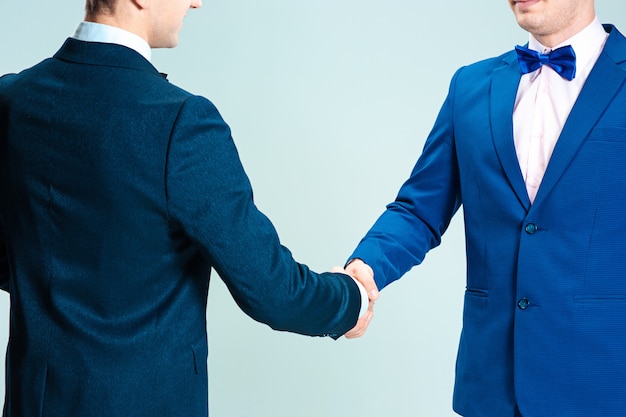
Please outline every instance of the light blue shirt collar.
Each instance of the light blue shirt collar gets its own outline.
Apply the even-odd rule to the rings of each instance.
[[[92,42],[111,43],[125,46],[134,50],[143,56],[146,60],[151,61],[151,49],[148,43],[142,38],[135,34],[119,28],[103,24],[82,21],[74,33],[73,38],[83,41]]]

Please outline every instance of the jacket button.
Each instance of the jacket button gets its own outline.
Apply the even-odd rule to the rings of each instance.
[[[518,306],[521,310],[525,310],[529,305],[529,300],[526,298],[521,298],[518,302]]]
[[[525,230],[528,234],[534,234],[537,230],[537,228],[535,224],[530,223],[526,225]]]

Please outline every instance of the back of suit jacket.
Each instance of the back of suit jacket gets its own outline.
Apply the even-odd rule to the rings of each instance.
[[[206,303],[210,268],[216,269],[243,310],[250,316],[277,329],[312,335],[341,335],[355,325],[361,299],[355,284],[347,275],[319,276],[293,260],[289,251],[282,246],[269,220],[254,206],[250,185],[242,168],[228,128],[211,102],[170,85],[141,55],[122,46],[68,40],[55,56],[17,75],[0,78],[0,203],[3,240],[7,255],[2,257],[4,286],[11,294],[11,330],[7,362],[6,416],[207,416],[206,331]]]
[[[368,233],[351,257],[364,259],[373,269],[380,289],[422,261],[427,251],[438,244],[454,213],[462,204],[465,224],[467,260],[467,287],[464,300],[463,325],[457,358],[454,409],[466,417],[514,416],[516,404],[524,417],[623,416],[626,409],[626,251],[626,176],[623,169],[626,158],[626,39],[612,26],[604,27],[610,33],[604,49],[585,84],[559,138],[534,203],[530,204],[514,147],[512,117],[516,93],[521,75],[515,51],[465,67],[454,75],[447,98],[409,180],[402,187],[396,199]]]

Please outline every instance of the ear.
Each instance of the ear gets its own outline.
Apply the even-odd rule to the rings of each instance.
[[[141,10],[149,8],[151,1],[149,0],[131,0],[131,1],[137,8],[137,9]]]

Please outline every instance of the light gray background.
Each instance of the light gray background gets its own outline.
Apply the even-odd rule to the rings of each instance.
[[[449,79],[459,66],[501,53],[527,41],[527,35],[517,26],[506,0],[447,1],[370,0],[205,0],[204,7],[189,12],[178,49],[154,51],[153,61],[159,70],[170,74],[169,81],[212,100],[231,127],[243,162],[254,186],[256,203],[274,222],[284,244],[292,250],[296,259],[319,271],[341,265],[410,172],[447,91]],[[210,413],[212,417],[311,417],[450,416],[456,351],[460,331],[465,272],[463,227],[460,215],[455,218],[440,248],[431,252],[424,263],[382,292],[369,332],[362,339],[335,341],[274,332],[241,313],[217,276],[212,280],[207,314],[209,334]],[[0,74],[18,71],[54,53],[83,17],[83,0],[0,0]],[[597,0],[597,14],[603,22],[611,22],[626,31],[626,3],[622,0]],[[0,346],[4,349],[7,339],[9,300],[4,292],[0,297]]]

